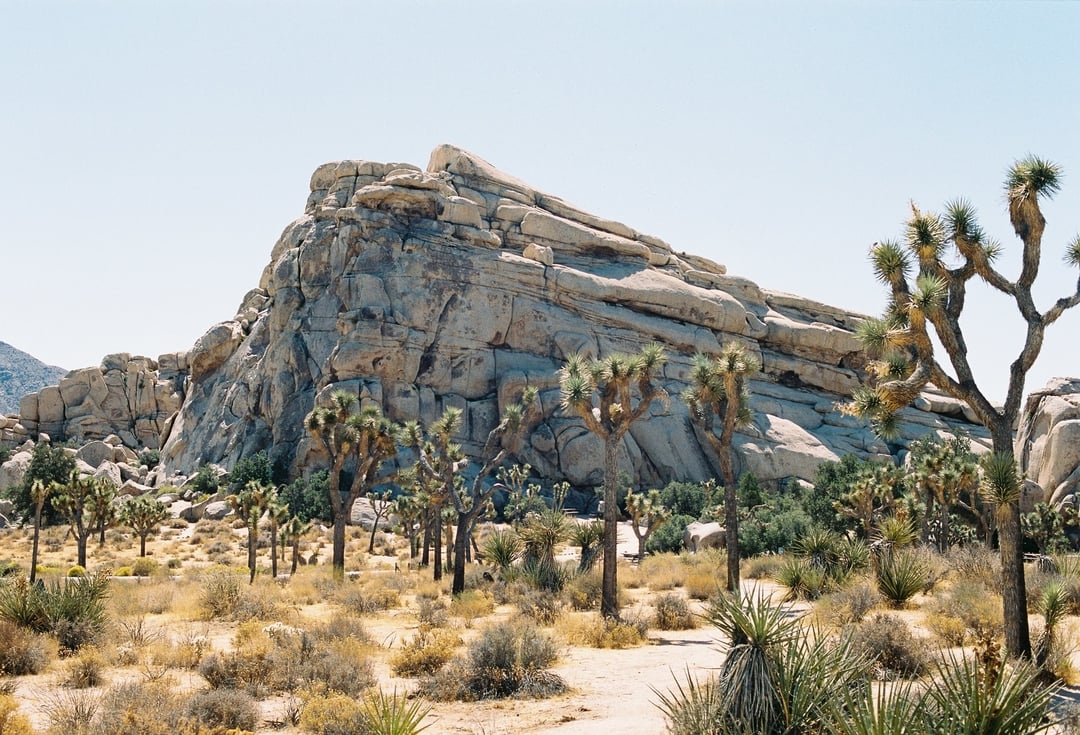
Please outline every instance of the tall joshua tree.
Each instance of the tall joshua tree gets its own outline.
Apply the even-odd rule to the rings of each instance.
[[[344,391],[335,391],[331,396],[331,405],[314,409],[305,419],[305,425],[309,433],[320,442],[329,455],[331,462],[328,485],[333,527],[333,552],[332,561],[334,578],[340,581],[344,577],[345,547],[345,533],[348,516],[356,500],[368,492],[375,483],[377,474],[384,460],[396,455],[400,428],[381,415],[381,410],[374,406],[366,406],[354,413],[357,396]],[[352,459],[352,479],[344,493],[341,487],[342,473]]]
[[[147,495],[140,495],[126,502],[120,512],[120,521],[124,524],[131,527],[140,538],[140,557],[146,557],[146,540],[149,534],[161,523],[169,517],[169,510],[163,502]]]
[[[978,224],[973,207],[963,199],[948,203],[942,215],[924,212],[913,204],[903,240],[878,242],[870,249],[875,276],[889,288],[889,305],[883,318],[870,320],[861,325],[859,336],[876,361],[870,365],[879,380],[871,387],[858,390],[853,397],[852,410],[869,419],[878,432],[886,436],[896,433],[895,412],[913,401],[927,382],[969,406],[991,435],[994,453],[1013,459],[1013,430],[1020,410],[1026,376],[1040,352],[1047,327],[1080,301],[1080,281],[1074,294],[1059,299],[1044,312],[1036,307],[1032,293],[1042,260],[1042,242],[1046,221],[1040,209],[1040,197],[1048,199],[1060,189],[1061,167],[1031,155],[1014,163],[1006,176],[1005,187],[1011,224],[1022,244],[1021,271],[1015,281],[1005,277],[993,265],[1002,247],[988,238]],[[968,284],[975,276],[1013,301],[1026,325],[1023,347],[1011,364],[1005,404],[996,407],[978,386],[968,360],[965,338],[960,323]],[[1007,651],[1014,656],[1031,656],[1026,606],[1018,494],[1001,494],[998,516],[1003,574],[1003,602]],[[1080,236],[1067,244],[1064,259],[1071,266],[1080,265]],[[931,330],[941,343],[952,372],[948,372],[936,355]],[[956,263],[952,268],[946,260],[947,255]]]
[[[39,553],[39,543],[42,513],[46,499],[53,486],[40,479],[34,479],[30,486],[30,498],[33,504],[34,514],[34,526],[30,575],[31,585],[36,581],[37,565]]]
[[[729,341],[715,358],[705,354],[696,354],[692,360],[690,376],[691,386],[682,394],[693,419],[703,431],[718,460],[725,489],[725,528],[727,552],[727,590],[737,593],[740,583],[739,563],[737,479],[735,475],[733,441],[736,428],[748,425],[752,417],[746,385],[749,377],[760,369],[759,361],[739,343]],[[719,419],[719,432],[714,431],[715,419]]]
[[[103,492],[101,485],[109,481],[103,479],[80,475],[73,471],[67,483],[56,485],[52,502],[54,507],[70,525],[72,535],[76,540],[78,566],[86,567],[86,548],[89,535],[94,529],[89,525],[91,509],[95,498]]]
[[[481,456],[484,462],[469,486],[458,481],[457,475],[463,468],[466,460],[452,440],[461,427],[461,410],[452,407],[447,409],[433,427],[433,437],[428,443],[423,442],[417,425],[411,424],[406,429],[412,445],[417,449],[419,471],[428,478],[438,479],[456,514],[456,526],[454,539],[452,595],[462,593],[465,587],[465,568],[468,546],[474,526],[498,486],[494,483],[485,487],[485,482],[507,457],[519,449],[522,437],[536,414],[537,392],[535,388],[526,388],[520,402],[507,406],[499,423],[489,432]],[[430,456],[431,451],[437,452],[437,462]]]
[[[236,493],[228,496],[229,504],[243,520],[247,529],[247,560],[249,571],[249,584],[253,583],[256,575],[256,562],[257,542],[259,534],[259,521],[264,511],[272,504],[276,503],[276,492],[274,488],[257,480],[249,480]]]
[[[619,612],[617,594],[617,527],[619,516],[617,505],[617,454],[619,445],[632,424],[646,414],[655,399],[667,400],[667,393],[657,380],[666,358],[660,344],[652,343],[633,356],[616,354],[600,359],[589,359],[580,355],[571,356],[560,371],[560,382],[563,408],[579,416],[589,431],[597,435],[604,444],[604,544],[601,612],[604,617],[617,619]]]

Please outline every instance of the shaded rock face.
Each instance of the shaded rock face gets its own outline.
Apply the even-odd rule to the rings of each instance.
[[[1080,489],[1080,378],[1057,378],[1050,381],[1045,388],[1028,396],[1017,433],[1016,446],[1018,459],[1025,476],[1040,487],[1047,502],[1056,507],[1075,502]]]
[[[314,468],[322,458],[302,427],[305,414],[337,388],[379,405],[393,419],[433,422],[448,405],[463,409],[460,443],[475,455],[505,406],[527,386],[539,388],[544,413],[517,457],[545,477],[583,487],[602,482],[602,445],[578,420],[560,411],[557,370],[569,355],[634,352],[653,340],[665,346],[669,359],[661,378],[672,399],[632,427],[620,450],[620,466],[638,485],[659,486],[673,479],[699,480],[716,475],[714,462],[678,396],[685,386],[693,352],[715,353],[728,340],[739,340],[760,358],[764,370],[750,385],[755,422],[736,439],[742,466],[767,481],[790,477],[812,480],[817,464],[848,454],[887,458],[892,450],[836,407],[861,383],[863,360],[853,330],[862,317],[791,295],[767,291],[703,258],[675,252],[663,241],[588,213],[532,188],[458,148],[436,148],[426,170],[406,164],[345,161],[319,166],[312,178],[305,214],[284,229],[257,286],[244,297],[235,318],[212,327],[187,354],[162,357],[155,369],[146,358],[118,359],[116,369],[90,369],[78,385],[45,390],[24,402],[22,423],[55,436],[117,434],[130,446],[155,446],[162,436],[162,473],[190,473],[206,461],[227,465],[262,448],[297,471]],[[950,432],[962,427],[979,441],[986,433],[969,423],[956,403],[938,395],[903,413],[899,446],[930,431]]]

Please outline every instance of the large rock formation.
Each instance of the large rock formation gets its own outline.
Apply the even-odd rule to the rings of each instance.
[[[861,351],[852,332],[860,316],[791,295],[768,291],[703,258],[675,252],[661,240],[588,213],[532,188],[460,149],[444,145],[433,152],[427,171],[407,164],[344,161],[320,166],[313,175],[305,214],[284,230],[256,287],[245,296],[235,317],[211,328],[188,353],[151,360],[116,356],[24,401],[19,421],[27,430],[88,438],[115,433],[127,442],[162,447],[163,472],[189,473],[206,461],[228,465],[262,448],[299,470],[318,458],[301,420],[331,389],[345,389],[381,405],[392,419],[431,422],[449,405],[465,411],[461,441],[467,451],[477,451],[505,405],[529,384],[540,388],[544,414],[519,455],[546,477],[586,487],[601,482],[600,444],[576,419],[560,412],[557,370],[568,355],[635,351],[646,342],[660,341],[670,356],[662,378],[672,400],[635,425],[623,445],[621,467],[643,486],[716,475],[713,464],[680,399],[693,352],[715,352],[728,340],[739,340],[760,357],[764,371],[751,384],[754,427],[738,437],[742,464],[765,481],[788,477],[811,479],[818,464],[847,453],[882,457],[928,431],[964,430],[985,438],[951,399],[929,395],[903,414],[902,440],[890,448],[837,407],[863,379]]]
[[[1038,484],[1048,502],[1055,507],[1068,503],[1075,504],[1080,493],[1080,379],[1058,378],[1049,382],[1045,388],[1028,396],[1017,434],[1016,445],[1021,468],[1028,479]]]
[[[19,402],[22,396],[54,384],[67,372],[62,368],[48,365],[4,342],[0,341],[0,416],[15,412],[19,407]]]

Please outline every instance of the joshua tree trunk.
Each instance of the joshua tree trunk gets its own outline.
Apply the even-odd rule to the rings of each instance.
[[[32,545],[32,553],[30,575],[30,581],[32,585],[36,580],[37,566],[39,550],[40,521],[42,509],[40,504],[36,507],[33,538]]]
[[[147,533],[142,533],[144,534],[140,534],[140,557],[145,557],[146,553],[146,543]]]
[[[441,505],[436,508],[433,514],[432,526],[434,553],[434,564],[433,581],[441,581],[443,569],[442,528]]]
[[[339,512],[335,512],[334,516],[333,537],[333,555],[332,560],[334,579],[341,582],[344,578],[345,555],[346,533],[346,516],[343,509]]]
[[[473,518],[471,513],[459,514],[454,539],[454,561],[452,587],[451,593],[456,596],[465,590],[465,578],[466,556],[468,551],[469,531]]]
[[[88,533],[84,526],[81,518],[78,518],[76,533],[77,551],[77,564],[85,569],[86,565]]]
[[[271,528],[271,566],[272,578],[276,580],[278,575],[278,560],[277,551],[278,535],[275,523]]]
[[[617,575],[617,534],[619,517],[617,506],[617,451],[621,435],[617,437],[609,435],[604,442],[604,465],[605,473],[604,496],[604,529],[601,615],[606,618],[619,619]]]
[[[938,543],[938,549],[940,553],[944,554],[948,552],[950,547],[949,539],[950,529],[950,520],[949,505],[946,503],[941,503],[940,520],[940,527]]]
[[[298,567],[299,557],[299,546],[300,540],[298,536],[292,540],[292,550],[291,569],[290,574],[295,575]]]

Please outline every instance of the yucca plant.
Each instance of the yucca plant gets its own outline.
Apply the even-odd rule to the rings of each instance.
[[[507,570],[520,557],[523,547],[521,540],[512,529],[501,530],[497,529],[485,537],[482,547],[483,558],[500,570]]]
[[[672,735],[722,735],[721,725],[724,704],[720,696],[721,690],[714,677],[710,677],[703,683],[696,682],[688,668],[685,673],[685,684],[676,678],[675,689],[666,693],[653,689],[659,699],[656,705],[664,715],[667,722],[667,734]]]
[[[774,575],[774,581],[788,589],[785,601],[798,600],[816,600],[832,588],[831,580],[826,569],[815,565],[800,557],[787,557],[776,571]]]
[[[432,707],[416,699],[410,700],[407,696],[398,694],[396,690],[390,696],[378,688],[374,693],[366,695],[362,701],[362,710],[366,733],[373,735],[415,735],[427,729],[431,724],[422,724]]]
[[[1036,642],[1034,649],[1034,659],[1037,666],[1045,669],[1051,660],[1057,637],[1057,629],[1068,613],[1070,605],[1069,594],[1064,584],[1058,580],[1046,586],[1036,606],[1036,611],[1044,617],[1044,627],[1040,637]]]
[[[932,571],[928,560],[921,554],[913,550],[900,548],[884,554],[880,559],[875,574],[877,589],[895,607],[901,607],[928,585]]]
[[[955,735],[959,733],[977,735],[1033,735],[1051,730],[1054,723],[1047,717],[1052,697],[1059,687],[1040,683],[1038,670],[1026,662],[1016,661],[1012,665],[991,671],[977,660],[970,660],[951,653],[939,663],[937,671],[924,696],[927,735]]]
[[[923,732],[924,709],[922,699],[907,681],[887,688],[882,686],[872,687],[863,686],[842,688],[828,707],[829,722],[825,731],[839,735],[913,735]]]

